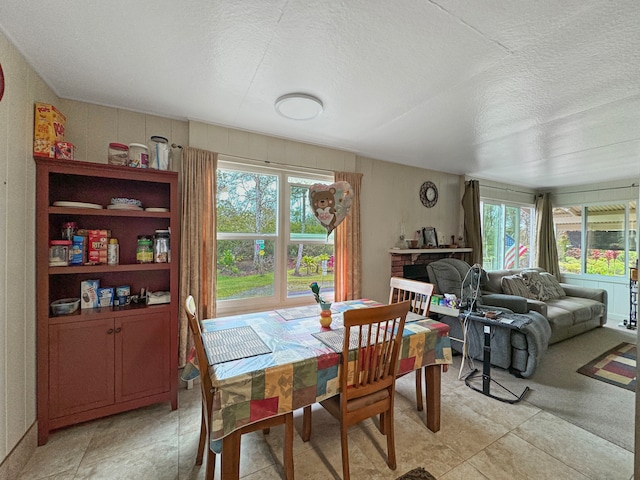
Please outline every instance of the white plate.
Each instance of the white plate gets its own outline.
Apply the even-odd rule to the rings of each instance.
[[[151,212],[168,212],[169,210],[170,209],[159,207],[149,207],[144,209],[146,210],[144,211]]]
[[[121,210],[137,210],[139,211],[143,210],[142,208],[134,205],[122,204],[118,204],[114,205],[107,205],[106,209]]]
[[[103,206],[98,204],[88,203],[69,201],[57,201],[53,203],[53,206],[63,207],[80,208],[103,209]]]

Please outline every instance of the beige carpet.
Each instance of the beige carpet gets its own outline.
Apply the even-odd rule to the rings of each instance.
[[[603,352],[623,342],[636,343],[636,332],[618,327],[616,321],[610,326],[596,329],[550,346],[537,370],[532,377],[525,379],[518,379],[503,369],[492,367],[490,376],[511,391],[520,394],[526,385],[531,388],[524,400],[537,407],[543,409],[632,452],[634,451],[635,393],[580,374],[576,370]],[[491,393],[503,397],[509,397],[507,393],[491,381]],[[474,385],[482,388],[482,378],[480,374],[474,381]],[[482,372],[482,362],[475,360],[476,367]],[[460,357],[454,357],[459,368]]]

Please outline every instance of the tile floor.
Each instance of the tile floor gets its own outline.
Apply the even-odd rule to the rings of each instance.
[[[351,477],[355,479],[393,479],[414,468],[422,466],[440,480],[511,479],[612,479],[630,480],[633,476],[633,457],[632,453],[525,402],[515,405],[498,402],[470,389],[457,379],[457,369],[451,368],[443,376],[442,399],[442,429],[435,434],[426,429],[424,416],[415,411],[412,374],[398,379],[395,422],[396,432],[397,470],[389,470],[385,462],[386,442],[370,419],[349,432]],[[205,468],[194,466],[199,433],[200,411],[200,391],[197,384],[193,390],[180,390],[178,411],[171,411],[168,405],[156,405],[53,432],[46,446],[39,447],[22,472],[19,480],[37,480],[124,479],[128,480],[203,479]],[[295,474],[298,479],[326,479],[341,478],[341,459],[338,424],[320,407],[314,410],[311,442],[303,443],[300,438],[302,411],[296,411],[294,451]],[[244,480],[267,480],[281,478],[282,450],[282,427],[276,427],[266,436],[259,432],[242,436],[241,475]],[[219,462],[216,469],[216,480],[219,476]]]

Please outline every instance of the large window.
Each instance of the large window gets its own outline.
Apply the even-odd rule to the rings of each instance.
[[[247,310],[258,306],[273,305],[283,306],[307,303],[312,294],[308,285],[315,280],[321,287],[323,296],[331,298],[333,290],[334,266],[333,234],[328,237],[326,231],[315,217],[308,201],[309,186],[315,183],[333,183],[333,176],[301,172],[293,172],[283,169],[220,161],[217,173],[217,297],[219,310]]]
[[[636,202],[629,203],[583,206],[558,207],[553,210],[560,269],[561,273],[587,274],[611,276],[626,276],[626,267],[635,266],[637,257],[636,234]]]
[[[487,270],[494,270],[510,268],[519,268],[532,266],[533,255],[532,253],[534,233],[534,209],[529,206],[509,205],[488,200],[481,200],[483,248],[483,268]]]

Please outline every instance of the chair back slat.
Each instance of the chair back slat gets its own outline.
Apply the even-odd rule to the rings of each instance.
[[[213,403],[213,387],[211,379],[209,375],[208,366],[208,359],[202,337],[202,332],[200,323],[197,317],[195,300],[190,294],[185,301],[185,311],[189,322],[189,326],[193,337],[197,360],[200,373],[202,392],[207,404],[207,408],[210,413]]]
[[[409,309],[410,301],[390,305],[361,309],[348,310],[344,312],[344,322],[345,332],[342,355],[341,389],[347,400],[387,387],[395,380],[399,351],[407,313]],[[357,339],[357,347],[350,351],[350,339],[353,334]]]
[[[434,285],[430,283],[398,277],[392,277],[390,281],[390,293],[389,304],[405,301],[411,301],[410,311],[424,316],[428,316],[432,297],[434,289]]]

